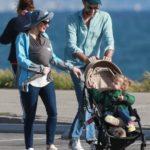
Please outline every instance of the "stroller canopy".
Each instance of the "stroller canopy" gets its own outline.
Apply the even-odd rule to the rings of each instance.
[[[122,74],[121,70],[119,69],[117,65],[116,65],[111,62],[104,60],[99,60],[93,63],[91,63],[86,67],[85,74],[85,83],[87,88],[90,88],[90,85],[94,82],[96,85],[96,89],[98,89],[102,91],[106,90],[111,89],[112,77],[116,74]]]

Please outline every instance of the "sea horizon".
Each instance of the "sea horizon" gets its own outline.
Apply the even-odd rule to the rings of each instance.
[[[112,18],[114,34],[115,44],[115,52],[113,58],[113,63],[117,64],[124,74],[130,78],[134,80],[139,80],[143,78],[143,75],[147,70],[149,73],[150,69],[149,65],[150,55],[149,49],[150,47],[150,41],[149,43],[150,35],[150,20],[148,19],[150,14],[150,11],[141,11],[137,12],[133,11],[108,11],[110,14]],[[55,15],[53,19],[49,29],[47,31],[49,35],[52,42],[53,48],[56,55],[63,59],[64,54],[65,40],[66,40],[65,33],[66,20],[67,18],[73,11],[54,11]],[[6,69],[10,68],[10,65],[7,59],[8,58],[9,50],[10,45],[4,45],[0,44],[0,69]],[[2,21],[1,20],[0,29],[0,33],[1,35],[9,19],[16,15],[12,12],[0,12],[0,17]],[[103,52],[103,47],[101,47],[102,51],[101,56],[102,58]]]

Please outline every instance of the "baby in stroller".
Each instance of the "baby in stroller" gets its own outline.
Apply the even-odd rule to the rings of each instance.
[[[126,92],[126,91],[131,83],[129,79],[123,75],[121,74],[115,74],[112,78],[111,89],[104,91],[99,91],[99,90],[94,88],[95,86],[94,81],[92,85],[89,85],[92,87],[91,92],[92,96],[97,103],[102,105],[103,116],[105,121],[106,122],[115,126],[123,126],[125,125],[127,129],[127,132],[132,132],[136,130],[133,119],[132,119],[130,115],[129,108],[135,101],[135,97]]]
[[[89,107],[92,108],[91,115],[92,113],[92,117],[89,121],[88,119],[85,124],[91,123],[91,120],[95,122],[95,126],[97,131],[97,139],[96,150],[125,150],[125,148],[134,142],[141,137],[142,144],[141,142],[141,150],[142,150],[146,147],[146,143],[144,135],[142,129],[140,116],[138,114],[136,109],[131,107],[135,101],[135,97],[127,92],[128,87],[130,86],[131,82],[128,78],[124,76],[119,68],[114,63],[103,60],[98,60],[97,62],[91,63],[86,67],[85,73],[85,99],[86,109],[88,110]],[[135,122],[138,130],[135,129]]]

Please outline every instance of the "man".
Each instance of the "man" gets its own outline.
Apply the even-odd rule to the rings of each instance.
[[[102,0],[82,0],[84,6],[83,10],[79,11],[74,14],[68,19],[67,30],[67,43],[65,51],[65,57],[66,61],[71,63],[81,69],[83,73],[87,64],[96,60],[100,58],[100,46],[103,38],[105,46],[105,50],[103,59],[105,59],[109,61],[111,61],[114,49],[114,41],[112,27],[112,22],[109,14],[103,11],[100,11],[101,1]],[[84,110],[84,82],[77,78],[72,74],[71,73],[71,77],[74,84],[78,103],[78,111],[71,128],[69,136],[70,136],[70,148],[73,150],[83,150],[83,149],[80,142],[80,136],[81,136],[84,124],[83,121],[87,121],[91,116],[91,115],[88,111]],[[85,126],[86,132],[86,141],[91,145],[91,149],[93,149],[93,144],[96,139],[94,123]]]

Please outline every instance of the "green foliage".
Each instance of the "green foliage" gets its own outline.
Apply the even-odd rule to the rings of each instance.
[[[74,89],[73,84],[69,75],[65,73],[61,73],[63,72],[59,73],[54,70],[52,72],[52,76],[54,80],[56,90],[57,89],[62,89],[66,90],[69,89],[73,89],[73,87]]]
[[[74,87],[69,75],[69,74],[62,72],[57,72],[54,70],[52,70],[52,76],[54,80],[55,84],[55,88],[57,89],[61,89],[66,90],[74,89]],[[145,72],[143,76],[143,79],[140,81],[133,81],[133,83],[131,87],[130,86],[129,91],[134,92],[150,92],[150,72]],[[0,88],[14,88],[15,86],[15,82],[14,77],[11,71],[9,70],[0,70]]]
[[[61,74],[59,71],[59,73],[54,70],[52,72],[52,76],[54,80],[55,84],[55,88],[58,89],[62,89],[66,90],[69,89],[73,89],[73,84],[70,78],[69,74],[61,72]],[[14,77],[11,71],[9,70],[0,70],[0,88],[14,88],[15,86],[15,82]]]
[[[14,77],[10,70],[0,70],[0,88],[13,88],[14,86],[14,81],[15,83],[14,78]]]
[[[130,91],[135,92],[150,92],[150,72],[145,72],[143,76],[143,78],[140,82],[136,81],[134,82],[130,89]]]

